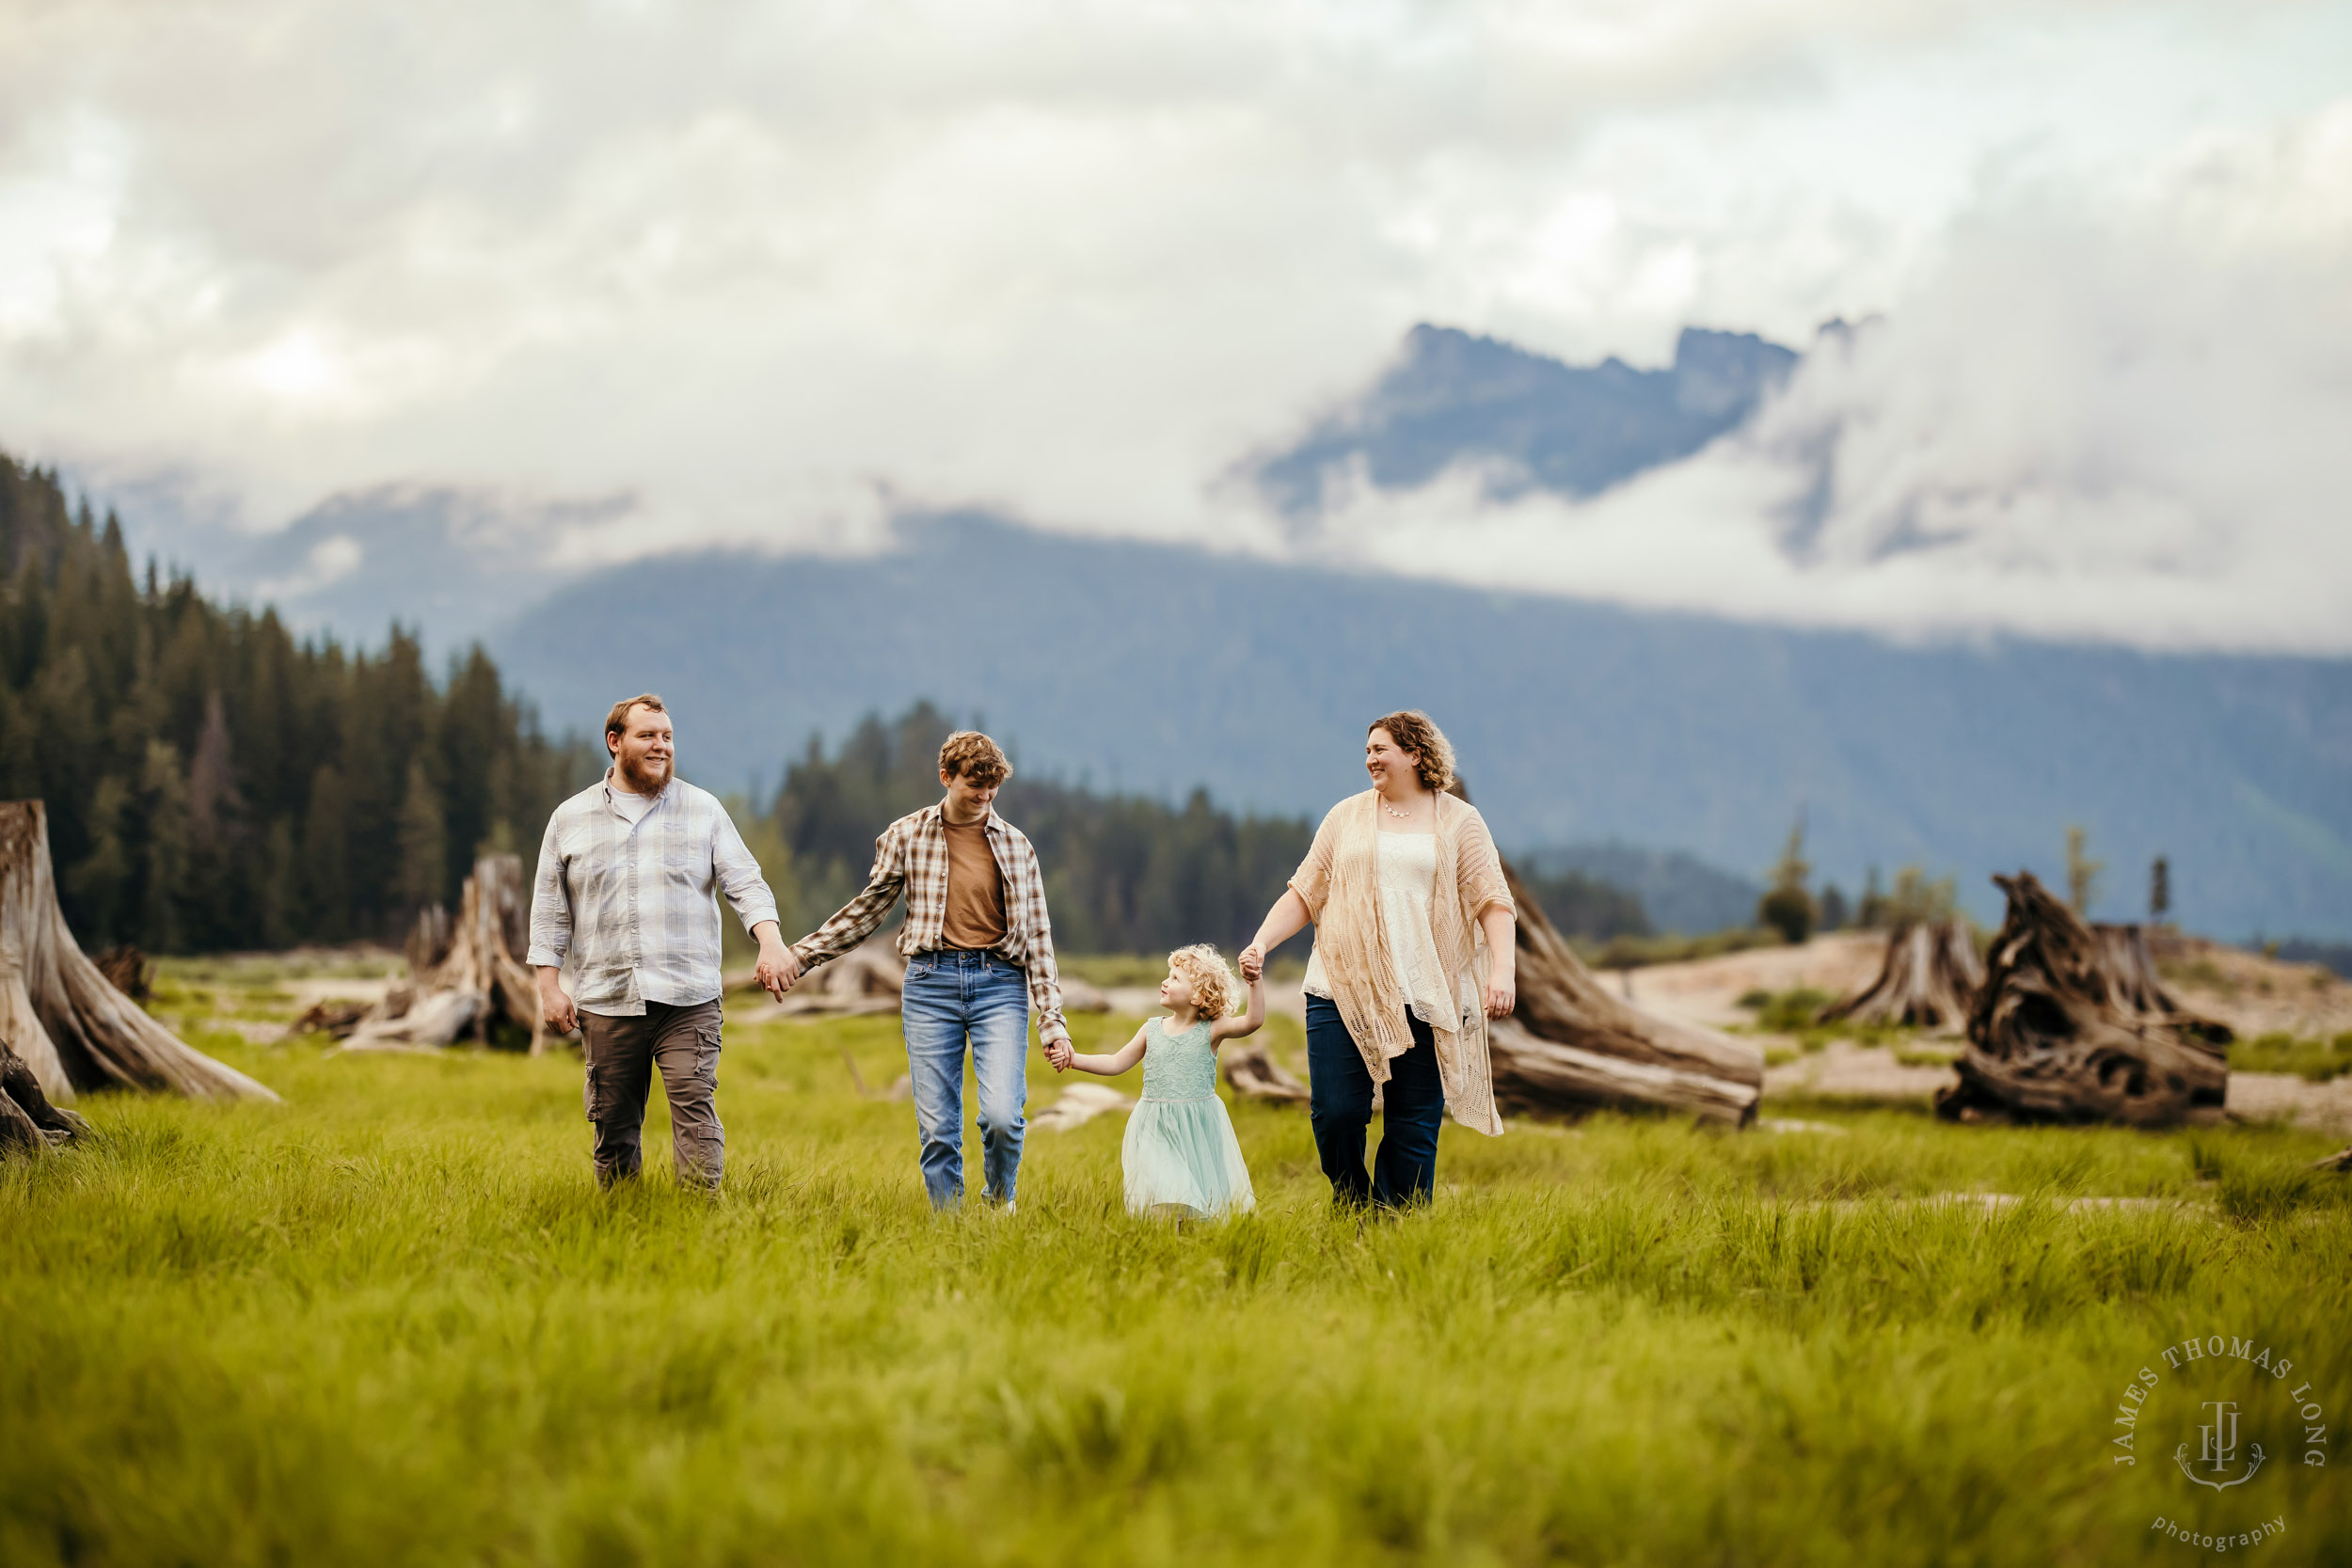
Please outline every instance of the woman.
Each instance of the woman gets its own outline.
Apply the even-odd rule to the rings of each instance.
[[[1312,1126],[1323,1168],[1341,1203],[1403,1206],[1432,1196],[1438,1130],[1448,1104],[1460,1123],[1491,1135],[1503,1131],[1493,1100],[1485,1021],[1508,1015],[1515,1003],[1515,910],[1497,852],[1480,813],[1446,790],[1453,782],[1453,749],[1426,714],[1406,710],[1379,719],[1369,729],[1364,755],[1373,788],[1338,803],[1324,819],[1307,857],[1239,959],[1244,976],[1255,979],[1268,953],[1312,921],[1317,930],[1305,981]],[[1363,1150],[1376,1086],[1385,1084],[1383,1136],[1368,1178]]]

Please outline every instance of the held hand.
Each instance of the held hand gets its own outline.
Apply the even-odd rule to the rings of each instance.
[[[801,969],[795,953],[773,937],[762,942],[760,955],[755,974],[755,981],[780,1003],[800,976]]]
[[[543,969],[539,974],[538,987],[542,1016],[547,1027],[558,1035],[568,1035],[575,1032],[579,1026],[577,1011],[572,1000],[562,989],[555,971]]]
[[[1069,1068],[1074,1052],[1066,1038],[1045,1042],[1044,1051],[1050,1064],[1058,1074]]]
[[[1254,983],[1262,979],[1263,965],[1263,953],[1259,943],[1254,942],[1242,951],[1238,958],[1238,968],[1244,980]]]
[[[1504,974],[1490,976],[1484,992],[1484,1011],[1489,1019],[1498,1019],[1510,1015],[1516,1005],[1515,975]]]

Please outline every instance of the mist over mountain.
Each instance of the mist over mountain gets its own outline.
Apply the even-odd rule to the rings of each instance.
[[[1802,809],[1819,872],[1853,891],[1869,864],[1953,872],[1980,919],[1998,911],[1986,874],[2023,865],[2056,874],[2068,823],[2083,823],[2108,868],[2097,911],[2119,918],[2141,910],[2149,860],[2169,855],[2178,918],[2218,935],[2352,936],[2352,660],[2181,656],[2013,641],[1905,647],[1862,634],[1800,631],[1207,554],[1179,547],[1042,535],[973,515],[906,522],[900,549],[868,560],[707,553],[644,562],[581,579],[497,631],[489,645],[554,730],[592,727],[615,697],[652,688],[677,712],[681,773],[720,789],[774,781],[813,733],[837,736],[866,713],[927,696],[1006,738],[1021,765],[1106,786],[1169,794],[1201,784],[1242,809],[1317,811],[1357,787],[1363,724],[1397,705],[1426,707],[1455,740],[1465,774],[1505,847],[1519,850],[1609,839],[1688,850],[1734,872],[1761,873]]]
[[[1296,521],[1317,513],[1332,491],[1357,478],[1383,490],[1415,490],[1464,459],[1481,463],[1486,494],[1504,500],[1536,487],[1572,498],[1587,498],[1650,468],[1689,456],[1747,419],[1800,361],[1796,352],[1751,335],[1685,327],[1670,368],[1641,371],[1613,356],[1595,366],[1578,366],[1457,329],[1423,324],[1409,331],[1397,360],[1365,393],[1317,423],[1296,445],[1251,465],[1254,482],[1283,514]]]

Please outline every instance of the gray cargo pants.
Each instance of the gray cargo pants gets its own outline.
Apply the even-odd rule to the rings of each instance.
[[[586,1069],[585,1111],[595,1129],[594,1161],[598,1182],[606,1187],[641,1170],[643,1126],[653,1068],[659,1066],[671,1115],[675,1174],[682,1184],[716,1189],[723,1174],[724,1134],[714,1105],[716,1069],[721,1047],[722,1003],[717,1000],[687,1007],[648,1002],[644,1016],[618,1017],[580,1012]]]

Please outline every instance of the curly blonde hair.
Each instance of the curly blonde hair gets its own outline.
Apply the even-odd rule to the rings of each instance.
[[[1417,772],[1423,786],[1433,791],[1444,791],[1454,782],[1454,752],[1441,731],[1426,714],[1419,710],[1401,710],[1375,720],[1367,727],[1367,737],[1374,730],[1385,730],[1398,748],[1418,757]]]
[[[1242,991],[1242,983],[1214,944],[1200,943],[1179,949],[1169,954],[1169,969],[1184,980],[1191,990],[1196,1018],[1219,1018],[1232,1014]]]

